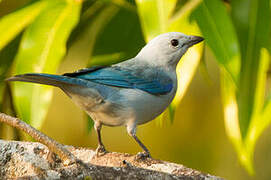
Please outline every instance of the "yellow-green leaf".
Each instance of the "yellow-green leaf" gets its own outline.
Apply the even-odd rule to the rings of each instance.
[[[257,86],[256,86],[254,106],[252,117],[248,130],[248,132],[245,141],[245,146],[247,150],[247,154],[248,158],[253,159],[254,150],[256,142],[262,133],[267,127],[271,122],[271,101],[269,100],[266,105],[265,107],[264,105],[265,93],[266,82],[269,65],[270,62],[268,50],[263,48],[261,50],[258,74]]]
[[[237,38],[232,22],[222,1],[218,0],[203,0],[202,2],[195,10],[192,17],[196,20],[204,37],[206,42],[213,52],[218,62],[225,70],[229,72],[233,79],[236,86],[239,80],[240,64],[241,66],[240,59],[240,53],[239,46]]]
[[[31,25],[26,30],[23,35],[23,36],[16,59],[13,74],[20,74],[32,72],[36,72],[55,73],[60,62],[66,51],[66,42],[72,29],[77,23],[80,15],[81,3],[75,0],[71,1],[62,0],[54,1],[49,0],[47,5]],[[14,103],[17,112],[22,119],[36,128],[40,128],[45,117],[52,97],[52,88],[48,86],[43,86],[18,82],[15,82],[13,88]]]
[[[244,142],[243,141],[241,134],[239,123],[238,105],[236,97],[236,88],[235,84],[232,79],[231,75],[224,69],[221,69],[221,91],[222,99],[224,110],[224,117],[225,129],[227,134],[229,138],[232,142],[235,148],[238,155],[239,159],[242,164],[247,170],[249,172],[252,174],[254,173],[252,159],[247,150]]]
[[[271,14],[269,4],[269,0],[253,0],[249,1],[243,0],[236,0],[232,2],[232,18],[238,35],[239,45],[240,43],[241,59],[242,65],[240,71],[240,80],[238,97],[239,111],[239,118],[241,131],[243,138],[245,138],[252,119],[252,115],[254,110],[256,90],[257,83],[258,77],[260,53],[261,49],[262,48],[267,46],[270,35],[271,29],[271,20],[270,22]]]
[[[177,1],[175,0],[136,0],[136,2],[141,23],[142,28],[144,33],[145,39],[148,42],[159,34],[167,32],[167,30],[169,23],[169,18],[170,18],[175,7]]]
[[[0,45],[0,50],[6,45],[14,38],[28,25],[33,21],[40,12],[46,5],[46,1],[39,1],[37,2],[32,4],[5,16],[0,19],[0,40],[1,38]]]

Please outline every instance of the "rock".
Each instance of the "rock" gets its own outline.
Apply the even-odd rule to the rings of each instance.
[[[149,158],[142,160],[136,159],[134,155],[112,152],[99,157],[95,156],[95,151],[87,148],[78,148],[70,146],[65,146],[79,161],[77,163],[65,166],[59,158],[54,153],[50,153],[49,149],[45,145],[35,142],[24,142],[0,140],[0,179],[12,179],[16,178],[31,179],[149,179],[147,180],[156,179],[165,179],[169,180],[173,179],[192,180],[222,180],[222,178],[203,173],[199,171],[188,168],[182,165]]]

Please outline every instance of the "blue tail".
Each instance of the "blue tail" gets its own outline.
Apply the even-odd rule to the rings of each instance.
[[[60,75],[56,75],[39,73],[27,73],[29,74],[16,75],[5,80],[10,81],[17,81],[30,82],[42,84],[54,86],[58,87],[62,87],[64,85],[81,85],[81,86],[85,84],[82,80],[76,79],[77,78],[68,77]]]

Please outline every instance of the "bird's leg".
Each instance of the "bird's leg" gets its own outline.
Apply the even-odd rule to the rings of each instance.
[[[105,154],[107,152],[102,142],[101,137],[101,130],[102,126],[98,121],[96,124],[96,121],[94,127],[97,133],[98,139],[98,146],[96,150],[96,154],[99,155]]]
[[[136,135],[132,135],[132,136],[144,151],[145,152],[141,152],[137,154],[138,158],[140,159],[149,157],[150,159],[151,157],[150,152],[149,151],[144,144],[140,141]]]
[[[151,158],[150,152],[149,151],[146,146],[142,143],[136,135],[136,126],[133,126],[132,128],[128,126],[127,127],[127,131],[129,135],[133,137],[140,146],[144,151],[145,152],[141,152],[137,154],[137,158],[140,159],[149,158],[147,157]]]

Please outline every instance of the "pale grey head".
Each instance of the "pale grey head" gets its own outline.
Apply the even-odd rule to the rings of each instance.
[[[141,60],[145,61],[152,65],[157,66],[169,66],[175,68],[179,61],[183,55],[188,49],[190,47],[204,40],[202,37],[196,36],[191,36],[178,32],[168,32],[170,33],[165,33],[158,36],[153,39],[146,45],[142,49],[136,57],[137,58]]]

